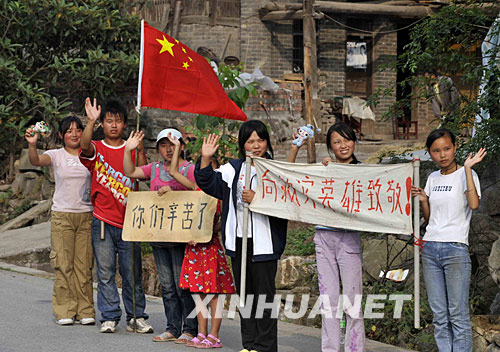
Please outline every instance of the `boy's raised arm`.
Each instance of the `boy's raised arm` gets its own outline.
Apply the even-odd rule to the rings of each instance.
[[[88,157],[92,157],[94,154],[94,148],[92,143],[91,143],[93,131],[96,123],[100,115],[101,111],[101,106],[98,106],[95,97],[93,105],[87,96],[85,103],[85,108],[87,116],[87,123],[83,132],[80,143],[82,151],[82,155]]]

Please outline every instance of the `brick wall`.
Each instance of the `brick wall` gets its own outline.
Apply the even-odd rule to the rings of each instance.
[[[247,71],[250,72],[256,67],[260,67],[264,75],[270,76],[273,65],[271,53],[271,32],[269,28],[270,25],[261,21],[258,16],[258,10],[260,6],[260,1],[246,0],[241,0],[241,28],[240,39],[241,45],[240,56],[240,60],[245,63]]]
[[[210,48],[219,58],[221,56],[228,38],[230,34],[231,36],[224,56],[233,56],[240,57],[240,28],[219,25],[213,26],[202,24],[181,24],[179,30],[179,35],[177,39],[189,46],[192,49],[196,51],[198,47],[202,46]]]
[[[364,120],[362,130],[366,137],[378,139],[393,139],[393,125],[392,120],[383,120],[382,116],[391,106],[395,102],[396,98],[395,94],[396,90],[396,70],[393,68],[397,58],[397,33],[374,34],[373,38],[372,61],[373,59],[372,88],[372,92],[376,92],[380,88],[391,88],[395,90],[393,96],[382,97],[374,110],[376,117],[376,121]],[[396,29],[396,26],[389,18],[383,17],[374,18],[372,27],[373,31],[379,31],[384,32]]]
[[[292,21],[262,22],[257,14],[262,2],[253,0],[241,0],[241,13],[240,28],[219,25],[215,26],[200,24],[180,24],[179,39],[195,50],[201,45],[213,50],[217,55],[221,55],[229,33],[231,38],[225,55],[237,56],[245,65],[245,71],[252,72],[257,66],[266,75],[276,80],[283,78],[283,74],[292,72],[293,25]],[[320,71],[317,81],[324,83],[318,94],[320,99],[330,99],[336,95],[345,96],[345,86],[346,28],[327,20],[319,20],[317,24],[318,67]],[[397,33],[392,33],[373,34],[372,60],[373,60],[371,91],[376,92],[378,88],[395,88],[396,80],[396,71],[390,67],[396,61],[397,47]],[[258,97],[250,99],[247,112],[250,118],[268,119],[259,104],[260,99],[269,108],[272,118],[276,118],[280,126],[294,126],[301,123],[302,102],[297,94],[293,116],[288,112],[287,103],[284,98],[284,91],[277,94],[260,92]],[[377,118],[376,123],[368,120],[363,121],[363,132],[366,137],[389,140],[393,138],[392,120],[384,121],[380,118],[396,99],[394,95],[382,98],[374,111]],[[419,139],[435,126],[431,121],[433,116],[427,103],[415,103],[411,119],[419,121]],[[379,16],[372,19],[372,31],[389,31],[396,28],[395,23],[388,17]],[[165,121],[180,121],[177,113],[165,112]],[[346,22],[346,18],[336,17],[340,22]],[[282,2],[300,2],[287,0]],[[292,91],[298,92],[295,86]]]
[[[327,85],[319,91],[319,98],[328,99],[335,95],[342,96],[345,94],[345,81],[346,33],[345,29],[334,23],[329,21],[320,21],[318,27],[317,33],[318,37],[317,45],[318,51],[318,67],[320,71],[318,82],[323,82]],[[344,21],[340,17],[339,21]]]

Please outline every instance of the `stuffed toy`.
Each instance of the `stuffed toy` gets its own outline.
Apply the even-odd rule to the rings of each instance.
[[[301,147],[304,142],[309,138],[315,137],[314,136],[314,132],[315,128],[310,124],[308,124],[308,125],[300,127],[298,130],[298,134],[296,138],[291,142],[299,147]]]

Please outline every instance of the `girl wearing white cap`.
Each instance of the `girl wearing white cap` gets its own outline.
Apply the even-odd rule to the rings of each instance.
[[[180,132],[173,128],[166,128],[159,133],[156,140],[156,148],[163,160],[162,162],[155,162],[139,167],[135,166],[130,152],[135,149],[144,137],[144,132],[132,132],[126,143],[123,164],[125,175],[133,178],[150,180],[150,191],[157,191],[160,196],[169,191],[197,190],[194,175],[194,165],[183,159],[183,152],[185,145]],[[185,243],[151,243],[159,277],[162,288],[162,296],[167,323],[166,331],[159,335],[154,337],[152,341],[161,342],[174,341],[178,343],[185,343],[197,335],[197,318],[186,318],[196,306],[189,291],[179,287],[182,265],[184,257]]]

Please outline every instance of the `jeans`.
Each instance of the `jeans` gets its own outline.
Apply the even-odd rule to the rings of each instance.
[[[472,332],[469,314],[469,288],[471,272],[471,262],[467,245],[454,242],[429,242],[424,243],[422,255],[423,273],[427,291],[429,304],[433,312],[434,333],[437,346],[440,352],[472,352]]]
[[[167,323],[166,330],[178,338],[184,331],[196,337],[198,327],[197,318],[186,318],[195,308],[195,304],[190,292],[179,287],[182,264],[183,264],[185,246],[180,245],[169,247],[161,247],[153,246],[153,252],[162,290],[162,297]]]
[[[100,232],[101,222],[98,218],[92,217],[92,244],[96,261],[97,277],[98,286],[97,289],[97,302],[98,308],[101,313],[101,322],[108,321],[120,321],[121,315],[120,300],[115,280],[116,268],[116,256],[118,253],[118,262],[119,272],[122,278],[122,296],[126,314],[127,321],[133,318],[132,275],[132,247],[134,247],[135,253],[135,293],[136,317],[147,319],[148,315],[145,312],[146,301],[142,285],[142,265],[140,244],[136,242],[126,242],[122,240],[122,229],[113,226],[109,224],[105,223],[105,237],[102,241]]]

